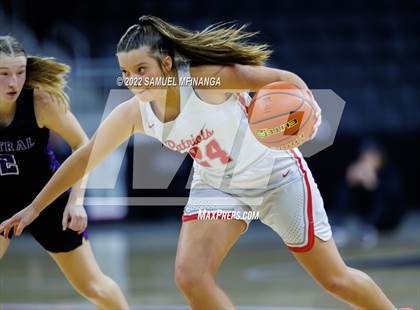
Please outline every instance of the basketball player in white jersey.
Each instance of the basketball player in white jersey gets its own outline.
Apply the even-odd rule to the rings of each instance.
[[[162,89],[148,88],[141,85],[128,85],[135,96],[117,107],[100,126],[91,141],[67,159],[31,204],[1,225],[0,231],[13,229],[17,235],[31,222],[58,196],[80,179],[134,133],[144,133],[160,140],[165,146],[180,152],[188,152],[194,159],[194,173],[190,197],[184,212],[176,259],[176,283],[193,309],[234,309],[234,305],[215,281],[215,276],[225,256],[246,229],[249,223],[243,220],[196,220],[200,210],[242,212],[252,210],[259,211],[261,221],[270,227],[280,236],[299,262],[318,284],[335,297],[359,309],[395,309],[391,302],[368,275],[345,265],[335,246],[321,196],[306,164],[298,150],[274,151],[260,145],[250,132],[246,116],[246,108],[250,98],[246,91],[257,91],[265,85],[277,81],[288,81],[307,91],[307,87],[301,79],[292,73],[262,66],[271,53],[265,45],[252,45],[245,42],[255,34],[245,32],[243,27],[238,29],[221,25],[208,27],[201,32],[193,32],[167,23],[153,16],[142,16],[137,24],[130,27],[120,40],[117,50],[117,57],[124,76],[129,82],[138,83],[141,78],[166,76],[180,81],[189,77],[220,78],[221,85],[210,88],[173,85]]]

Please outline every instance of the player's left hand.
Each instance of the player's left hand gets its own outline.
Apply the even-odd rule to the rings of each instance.
[[[7,220],[0,224],[0,233],[4,231],[4,237],[8,240],[9,233],[12,228],[15,236],[20,236],[24,228],[30,224],[39,216],[39,212],[34,208],[30,205],[23,209]]]
[[[63,230],[65,230],[68,228],[73,230],[79,233],[80,234],[81,233],[86,229],[88,221],[87,218],[87,214],[84,207],[80,205],[67,204],[67,205],[64,211],[63,216],[62,222]]]

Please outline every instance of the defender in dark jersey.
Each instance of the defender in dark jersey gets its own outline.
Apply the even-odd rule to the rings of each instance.
[[[0,210],[0,223],[28,205],[49,180],[59,165],[49,145],[50,129],[59,134],[75,150],[88,141],[87,137],[73,114],[69,111],[67,96],[63,90],[66,82],[64,76],[70,70],[67,66],[46,58],[28,57],[19,43],[12,36],[0,37],[0,194],[1,199]],[[92,253],[85,229],[87,224],[86,212],[80,202],[84,194],[80,181],[72,190],[66,192],[54,201],[49,209],[41,214],[28,228],[33,237],[47,250],[76,290],[100,309],[128,309],[127,303],[117,284],[101,272]],[[0,258],[4,255],[10,242],[11,233],[0,233]]]
[[[0,186],[2,194],[2,206],[0,210],[0,220],[4,220],[13,214],[19,211],[21,207],[26,205],[31,201],[47,182],[59,165],[49,145],[49,129],[45,127],[39,129],[34,107],[33,89],[24,89],[19,96],[16,103],[16,107],[13,119],[1,117],[2,125],[0,129]],[[70,192],[66,192],[55,201],[52,209],[32,224],[28,229],[37,241],[48,251],[56,253],[70,251],[81,245],[84,237],[86,237],[86,230],[81,235],[71,229],[62,230],[62,217],[69,198]],[[86,218],[84,214],[79,217],[80,223],[77,228],[81,230],[86,226]],[[57,223],[52,227],[50,223]]]

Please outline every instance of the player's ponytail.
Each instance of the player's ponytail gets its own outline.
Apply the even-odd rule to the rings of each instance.
[[[56,97],[59,103],[63,105],[66,110],[69,108],[69,98],[65,90],[67,84],[66,75],[70,72],[70,68],[67,64],[60,63],[51,58],[47,58],[34,56],[27,56],[27,75],[25,85],[24,87],[32,89],[37,88],[41,88]]]
[[[166,54],[172,57],[179,56],[188,60],[193,64],[227,64],[263,65],[272,52],[266,44],[261,44],[249,43],[248,40],[254,37],[258,32],[249,32],[245,31],[246,25],[238,27],[231,23],[219,23],[209,26],[203,30],[194,32],[181,27],[170,24],[157,17],[148,15],[144,15],[139,18],[138,24],[131,26],[122,37],[119,42],[117,48],[117,52],[127,52],[145,46],[149,46],[151,54]]]
[[[35,56],[27,56],[27,55],[21,43],[11,36],[0,36],[0,56],[6,56],[13,57],[24,56],[27,58],[26,77],[24,88],[28,89],[41,88],[54,96],[59,104],[63,105],[66,110],[69,106],[69,98],[65,90],[67,83],[66,76],[70,71],[70,67],[62,63],[60,63],[51,58],[47,58]]]

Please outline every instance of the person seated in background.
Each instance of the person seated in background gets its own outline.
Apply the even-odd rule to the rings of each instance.
[[[371,247],[376,246],[378,239],[378,230],[390,230],[396,228],[399,223],[405,207],[401,205],[401,178],[385,149],[376,139],[369,138],[361,142],[358,158],[347,167],[344,180],[339,185],[336,206],[332,220],[333,230],[338,246],[346,246],[352,239],[349,228],[344,225],[345,221],[351,213],[358,216],[362,229],[358,229],[360,241],[364,247]]]

